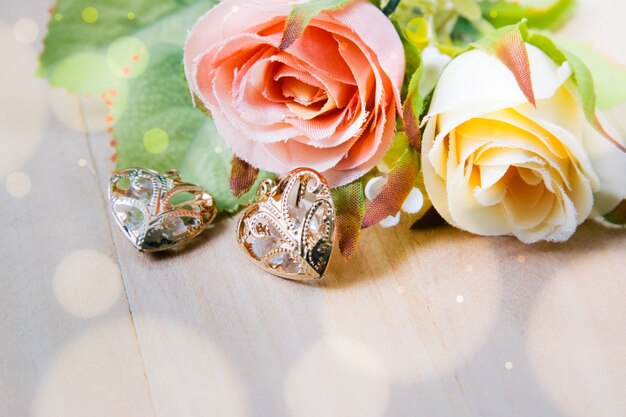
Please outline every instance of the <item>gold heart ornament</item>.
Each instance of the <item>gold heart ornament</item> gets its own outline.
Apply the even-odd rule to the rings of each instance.
[[[129,168],[115,173],[111,178],[109,186],[109,197],[110,209],[117,224],[129,241],[141,252],[155,252],[170,249],[186,243],[204,231],[218,213],[211,196],[199,186],[182,182],[176,171],[169,171],[163,175],[149,169],[137,168]]]
[[[257,194],[259,200],[245,211],[238,224],[238,242],[252,261],[265,270],[280,277],[300,281],[322,278],[327,267],[333,250],[335,221],[335,212],[329,188],[324,178],[313,169],[301,168],[292,172],[277,184],[267,180],[260,184]]]

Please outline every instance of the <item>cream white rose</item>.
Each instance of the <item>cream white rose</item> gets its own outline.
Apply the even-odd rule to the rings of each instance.
[[[422,160],[425,185],[434,206],[450,224],[473,233],[487,236],[512,234],[524,242],[531,243],[541,240],[565,241],[573,234],[577,226],[592,214],[603,214],[613,209],[626,195],[626,155],[593,129],[586,120],[572,80],[568,63],[558,66],[538,48],[527,44],[534,92],[537,102],[536,108],[528,103],[511,72],[497,59],[480,50],[472,50],[457,57],[446,67],[435,90],[423,139]]]

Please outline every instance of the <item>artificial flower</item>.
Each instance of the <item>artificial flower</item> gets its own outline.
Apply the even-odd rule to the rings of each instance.
[[[567,240],[590,214],[603,214],[613,209],[626,195],[626,156],[598,132],[587,122],[571,76],[572,72],[568,62],[559,67],[544,52],[526,43],[536,107],[529,104],[512,74],[502,62],[481,50],[472,50],[457,57],[446,67],[435,89],[423,138],[422,166],[426,189],[436,209],[452,225],[479,235],[513,235],[526,242]]]
[[[451,60],[451,57],[445,54],[441,53],[437,47],[433,45],[428,45],[422,52],[423,71],[419,86],[419,92],[422,97],[426,96],[432,91],[444,69]]]
[[[321,172],[333,187],[349,183],[365,174],[382,158],[393,140],[397,115],[401,109],[400,94],[404,74],[405,60],[403,46],[391,22],[379,9],[367,0],[356,0],[337,10],[321,12],[310,21],[301,37],[285,50],[280,47],[286,22],[294,3],[290,1],[226,0],[217,5],[199,20],[189,34],[184,51],[185,72],[191,91],[211,113],[219,132],[237,157],[255,167],[279,174],[285,174],[296,168],[306,166]]]

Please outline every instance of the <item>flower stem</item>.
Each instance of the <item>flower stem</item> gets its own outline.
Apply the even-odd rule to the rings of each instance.
[[[383,13],[387,16],[389,16],[394,13],[398,6],[401,0],[390,0],[387,4],[383,9]]]

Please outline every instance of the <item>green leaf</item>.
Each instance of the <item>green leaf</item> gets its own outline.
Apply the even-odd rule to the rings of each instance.
[[[480,4],[483,16],[493,25],[499,28],[517,23],[525,18],[527,21],[528,27],[542,29],[553,29],[558,27],[567,21],[574,11],[576,4],[576,0],[548,0],[542,5],[525,5],[523,1],[497,0],[499,1],[484,1]]]
[[[235,156],[231,159],[230,178],[230,187],[232,195],[238,198],[244,195],[252,189],[259,175],[259,169],[242,160]]]
[[[409,140],[417,150],[420,148],[420,143],[419,118],[423,109],[423,99],[419,93],[419,84],[423,70],[423,65],[420,51],[408,38],[406,33],[398,22],[392,19],[392,22],[397,31],[402,42],[406,60],[404,80],[401,93],[401,98],[403,101],[403,114],[404,124],[403,128]]]
[[[379,223],[386,218],[399,212],[402,206],[412,189],[420,169],[419,152],[412,146],[408,146],[402,156],[395,164],[387,177],[387,181],[376,198],[372,201],[367,210],[362,221],[361,227],[365,229]]]
[[[626,200],[624,200],[611,212],[603,216],[605,220],[612,224],[620,226],[626,226]]]
[[[203,186],[213,197],[221,212],[232,212],[255,196],[255,187],[240,199],[233,197],[230,191],[229,174],[232,155],[220,137],[211,118],[193,106],[181,70],[182,48],[167,44],[158,44],[151,47],[152,63],[143,75],[129,84],[128,100],[123,111],[115,125],[114,133],[118,143],[116,164],[118,169],[133,166],[140,166],[162,171],[174,168],[178,169],[184,180]],[[155,129],[165,135],[164,146],[149,146],[150,135]],[[260,176],[267,179],[267,173]]]
[[[450,34],[450,38],[453,44],[458,47],[461,48],[476,41],[484,35],[477,28],[475,24],[467,19],[460,17],[456,22],[453,29],[452,33]]]
[[[405,55],[405,67],[404,80],[401,93],[401,99],[404,101],[408,95],[410,82],[416,72],[421,69],[421,65],[422,63],[420,50],[408,37],[406,32],[398,21],[391,17],[391,21],[395,28],[401,40]]]
[[[351,257],[357,249],[359,239],[361,232],[361,224],[365,211],[365,205],[364,186],[362,180],[358,180],[354,182],[332,190],[332,196],[336,214],[337,240],[342,255],[347,259]]]
[[[212,120],[192,105],[182,70],[182,55],[185,36],[196,20],[215,4],[218,0],[59,0],[50,24],[44,51],[41,56],[39,74],[48,78],[53,86],[66,88],[76,93],[102,94],[111,107],[109,119],[113,124],[113,132],[117,145],[116,168],[139,166],[162,171],[178,169],[184,180],[203,186],[213,197],[221,212],[231,212],[254,198],[255,188],[238,200],[230,194],[229,174],[232,155],[220,137]],[[263,173],[258,181],[269,175]],[[93,8],[84,16],[87,7]]]
[[[567,61],[567,57],[563,51],[559,48],[549,36],[533,31],[527,32],[524,40],[529,43],[535,46],[544,52],[551,59],[558,65],[562,65],[563,63]]]
[[[119,59],[110,48],[117,40],[128,37],[138,40],[148,46],[158,43],[169,43],[182,47],[187,32],[197,19],[214,5],[218,0],[59,0],[49,24],[49,31],[45,41],[45,47],[40,59],[39,74],[51,80],[53,86],[67,88],[75,92],[86,92],[97,94],[107,90],[106,82],[115,84],[121,79],[133,79],[138,75],[131,72],[128,76],[118,73]],[[97,19],[92,24],[85,21],[86,8],[96,10]],[[129,55],[127,64],[134,65]]]
[[[424,108],[424,101],[419,91],[419,85],[422,75],[423,69],[421,58],[418,67],[412,75],[408,87],[407,96],[403,104],[404,133],[405,133],[410,143],[417,151],[421,151],[421,135],[419,118]]]
[[[460,15],[471,21],[477,20],[481,18],[481,8],[476,0],[452,0],[452,3]]]
[[[352,0],[311,0],[294,6],[287,20],[280,46],[280,49],[287,49],[303,34],[308,24],[316,15],[325,10],[335,10],[342,7]]]
[[[548,36],[534,32],[528,32],[525,37],[527,42],[534,45],[543,51],[559,65],[567,60],[572,70],[573,79],[577,87],[579,97],[583,107],[584,114],[591,125],[608,140],[614,144],[621,152],[626,152],[626,148],[606,131],[600,122],[596,114],[597,102],[594,80],[592,74],[583,61],[574,54],[566,50],[559,48]]]
[[[391,168],[405,152],[407,148],[410,144],[406,135],[401,131],[397,131],[393,142],[390,148],[385,155],[382,162],[388,167]]]
[[[626,102],[626,68],[617,63],[586,45],[576,41],[562,37],[554,37],[556,44],[580,58],[589,69],[593,76],[597,98],[597,105],[599,109],[610,109],[618,105]]]

